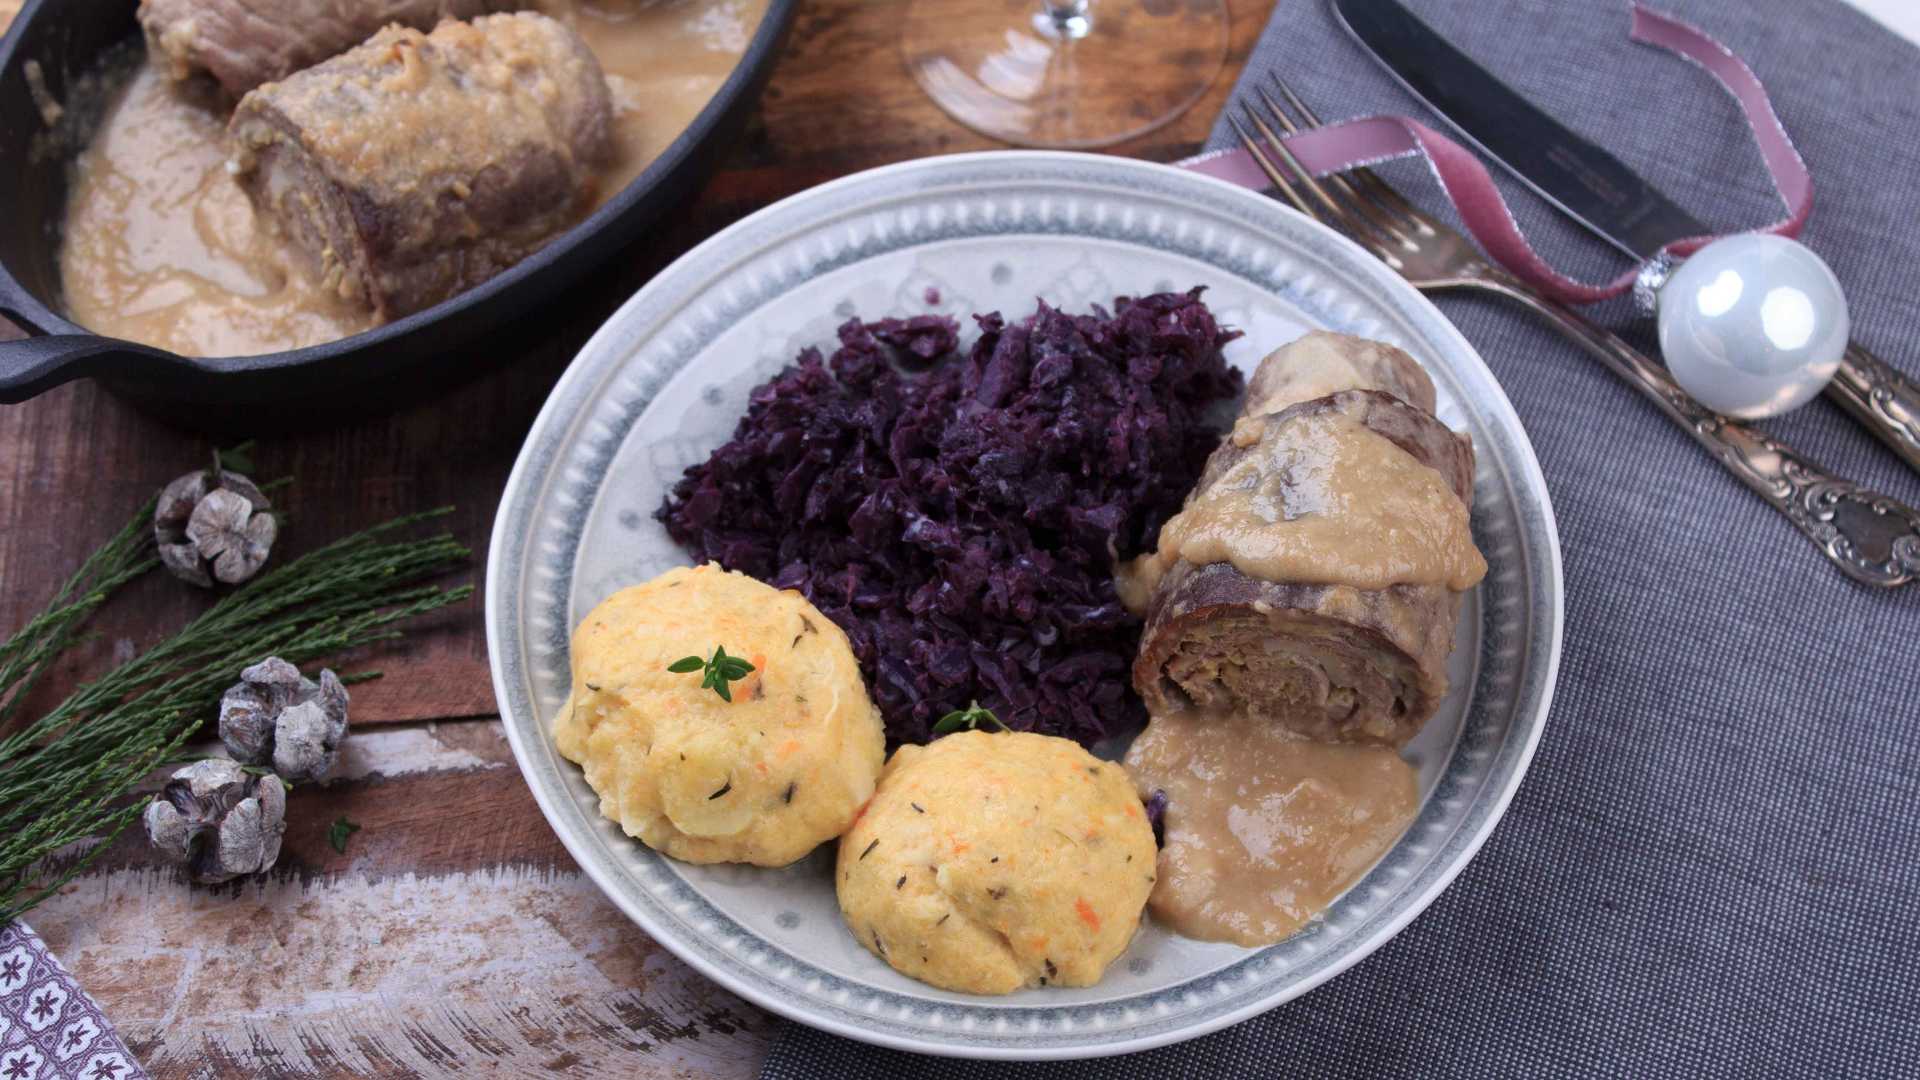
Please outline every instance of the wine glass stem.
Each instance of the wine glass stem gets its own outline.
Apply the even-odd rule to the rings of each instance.
[[[1042,0],[1042,10],[1034,19],[1036,27],[1040,32],[1049,37],[1073,40],[1085,37],[1092,30],[1091,0]]]

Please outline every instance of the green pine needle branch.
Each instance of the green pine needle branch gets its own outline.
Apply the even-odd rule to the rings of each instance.
[[[451,507],[397,519],[355,534],[267,572],[225,596],[174,636],[75,691],[45,715],[23,723],[17,714],[31,689],[63,651],[79,640],[84,621],[121,586],[153,567],[150,502],[64,585],[44,612],[0,645],[0,731],[15,730],[0,742],[0,924],[22,914],[78,874],[144,811],[143,802],[126,798],[134,786],[158,767],[177,758],[181,745],[213,714],[220,694],[237,680],[241,669],[274,654],[296,664],[401,636],[396,624],[471,596],[471,585],[448,589],[425,583],[462,565],[471,553],[446,534],[410,540],[402,534],[412,525],[450,513]],[[53,867],[53,854],[86,839],[97,843]]]

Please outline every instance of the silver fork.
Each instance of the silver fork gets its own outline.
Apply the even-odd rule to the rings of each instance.
[[[1542,296],[1516,276],[1491,262],[1459,232],[1417,208],[1369,169],[1362,167],[1318,181],[1302,167],[1273,126],[1294,134],[1300,127],[1264,88],[1254,89],[1274,125],[1249,101],[1241,105],[1260,137],[1250,134],[1230,110],[1227,117],[1244,146],[1281,193],[1302,212],[1347,234],[1424,292],[1479,289],[1516,301],[1587,351],[1649,399],[1742,482],[1791,521],[1849,578],[1872,586],[1895,587],[1920,578],[1920,513],[1896,500],[1834,476],[1788,446],[1747,425],[1711,411],[1681,389],[1658,363],[1570,308]],[[1308,127],[1323,123],[1282,80],[1275,87]]]

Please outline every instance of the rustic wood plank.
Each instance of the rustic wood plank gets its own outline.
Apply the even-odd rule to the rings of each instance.
[[[278,866],[263,879],[210,888],[188,885],[174,869],[155,866],[141,838],[126,834],[85,874],[33,913],[30,921],[105,1009],[131,1047],[157,1077],[377,1076],[438,1077],[477,1072],[518,1075],[746,1078],[757,1072],[773,1024],[770,1018],[694,973],[635,928],[573,864],[543,819],[514,766],[498,721],[360,731],[351,736],[333,781],[292,791],[285,847]],[[329,823],[342,814],[362,826],[342,855],[326,839]]]

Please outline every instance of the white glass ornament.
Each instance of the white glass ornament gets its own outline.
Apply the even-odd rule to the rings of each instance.
[[[1660,348],[1673,378],[1703,405],[1730,416],[1749,419],[1776,415],[1804,404],[1824,388],[1836,372],[1849,338],[1849,315],[1840,284],[1830,268],[1805,245],[1786,238],[1763,234],[1743,234],[1712,241],[1679,265],[1658,289],[1656,302]]]

